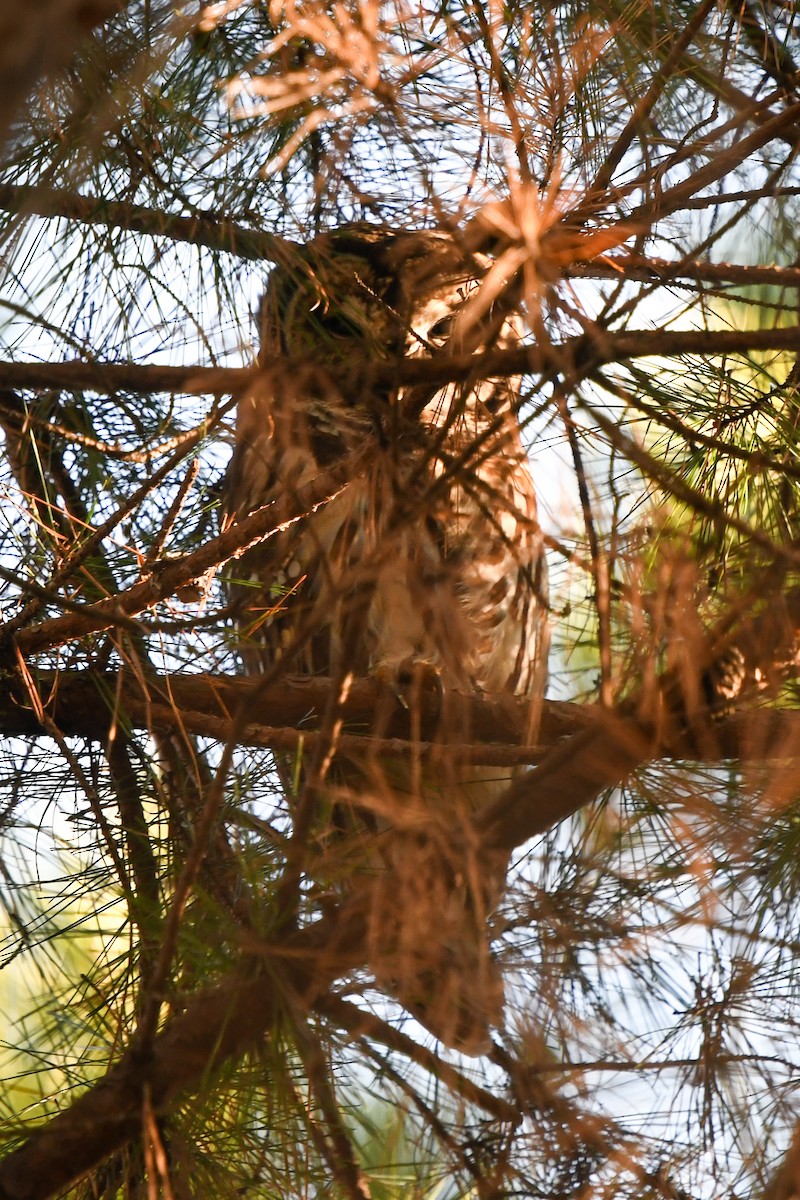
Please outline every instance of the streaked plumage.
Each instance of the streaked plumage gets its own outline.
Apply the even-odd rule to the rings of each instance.
[[[311,241],[295,268],[275,268],[262,305],[261,376],[239,402],[236,449],[228,474],[227,510],[240,516],[310,481],[334,462],[372,442],[365,465],[338,495],[285,534],[249,551],[237,567],[242,658],[249,672],[260,672],[287,653],[286,670],[341,676],[374,673],[413,704],[413,687],[437,685],[448,695],[476,690],[542,698],[546,673],[546,574],[534,489],[516,418],[514,381],[494,380],[415,389],[364,384],[369,373],[346,370],[364,364],[508,345],[517,339],[516,321],[485,306],[477,279],[489,260],[466,253],[447,232],[400,232],[358,224]],[[502,1004],[502,986],[488,948],[487,917],[502,892],[506,862],[489,863],[470,839],[465,816],[503,791],[511,772],[455,765],[445,757],[421,771],[409,761],[387,762],[366,753],[362,761],[337,759],[328,781],[335,810],[349,809],[348,829],[360,828],[363,848],[346,857],[347,887],[372,887],[373,969],[442,1040],[469,1050],[479,1049]]]

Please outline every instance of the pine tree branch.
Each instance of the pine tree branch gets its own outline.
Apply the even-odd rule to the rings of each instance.
[[[364,921],[355,904],[273,945],[268,965],[257,970],[245,963],[215,987],[196,995],[154,1040],[146,1056],[132,1044],[105,1076],[62,1112],[45,1124],[0,1163],[0,1200],[44,1200],[59,1193],[122,1146],[141,1135],[142,1094],[147,1086],[155,1115],[165,1114],[182,1094],[204,1082],[226,1062],[256,1046],[281,1009],[284,986],[310,1006],[337,976],[361,962],[364,956]]]
[[[445,738],[437,696],[422,697],[419,724],[424,743],[415,742],[410,713],[370,678],[354,679],[342,712],[346,729],[363,731],[342,734],[338,750],[363,755],[366,742],[371,752],[395,757],[447,755],[454,760],[503,766],[540,762],[535,774],[538,790],[552,771],[557,789],[562,791],[566,769],[573,796],[584,795],[584,804],[649,758],[713,761],[783,758],[800,740],[800,713],[792,710],[746,708],[717,717],[703,716],[714,737],[699,748],[696,728],[681,728],[678,710],[671,716],[669,733],[658,733],[623,709],[610,712],[598,706],[545,701],[536,745],[526,747],[521,741],[528,715],[528,702],[505,696],[461,695],[455,698],[459,741],[452,741],[452,719],[445,724],[451,735]],[[63,734],[104,742],[114,725],[166,734],[185,732],[227,742],[234,728],[234,715],[243,704],[250,718],[238,736],[238,744],[288,750],[316,746],[316,723],[329,698],[331,681],[325,677],[289,676],[265,689],[254,679],[220,675],[148,675],[146,680],[131,673],[62,670],[38,672],[35,679],[47,713]],[[22,694],[8,688],[0,697],[0,732],[7,736],[47,736],[35,712]],[[377,712],[383,736],[371,735]],[[578,770],[588,771],[584,784],[577,783]],[[542,820],[559,820],[540,808]],[[785,675],[797,668],[777,664]],[[750,695],[763,690],[753,681]],[[629,770],[619,744],[630,756]]]
[[[64,389],[78,391],[86,390],[106,394],[121,392],[149,395],[160,392],[188,394],[224,395],[237,392],[249,384],[256,374],[256,368],[178,367],[129,363],[92,363],[73,360],[58,363],[0,362],[0,379],[2,386],[23,389]]]
[[[357,367],[346,374],[347,383],[361,385],[441,386],[450,382],[528,374],[555,374],[579,371],[584,377],[603,364],[643,358],[744,354],[772,350],[795,350],[800,342],[800,324],[772,329],[740,330],[631,330],[617,333],[600,328],[554,345],[525,344],[512,349],[473,355],[440,355]],[[76,361],[57,363],[20,363],[0,361],[0,385],[24,389],[61,388],[76,390],[85,389],[109,394],[117,391],[149,395],[158,392],[223,395],[239,392],[256,378],[259,368],[176,367],[125,363],[88,363]],[[281,364],[289,371],[292,365],[284,359]]]
[[[291,748],[314,741],[316,725],[329,699],[331,682],[328,678],[289,675],[265,689],[259,679],[203,674],[140,675],[125,671],[64,670],[40,672],[34,677],[48,714],[64,734],[104,742],[113,726],[122,722],[128,728],[169,733],[184,730],[225,741],[230,737],[236,712],[244,705],[249,718],[239,739],[240,744]],[[469,742],[447,747],[457,754],[469,750],[479,762],[483,743],[489,743],[489,754],[502,766],[540,756],[541,751],[517,749],[528,718],[528,702],[507,696],[459,695],[450,699],[448,726]],[[364,730],[362,737],[352,733],[343,747],[363,751],[365,736],[373,748],[375,741],[370,732],[377,718],[386,736],[378,743],[391,754],[420,753],[420,748],[412,742],[412,719],[407,709],[371,678],[354,679],[342,709],[347,728]],[[545,707],[539,737],[545,746],[574,732],[590,719],[594,708],[550,701]],[[6,690],[0,694],[0,730],[7,735],[35,735],[42,732],[36,713],[21,694]],[[440,751],[442,712],[437,695],[421,696],[420,724],[424,736],[430,739],[429,753]]]
[[[691,679],[677,669],[662,677],[653,696],[632,698],[613,710],[594,709],[591,723],[555,746],[540,764],[515,781],[504,795],[478,815],[475,824],[485,847],[509,850],[550,829],[608,789],[624,782],[638,766],[664,756],[699,761],[796,756],[800,747],[800,713],[769,710],[743,711],[726,716],[732,706],[762,695],[775,694],[784,678],[800,670],[800,588],[772,601],[717,647],[711,641],[695,653]]]
[[[743,4],[729,5],[738,19],[740,29],[756,56],[759,64],[766,74],[785,90],[788,96],[795,98],[798,80],[797,67],[785,42],[782,41],[765,25],[770,13],[765,12],[765,23],[762,25],[761,14],[746,0]]]
[[[116,202],[100,197],[60,189],[4,184],[0,186],[0,210],[47,218],[64,218],[86,224],[158,237],[232,254],[246,260],[281,262],[290,262],[293,252],[299,248],[296,243],[265,231],[243,226],[219,214],[199,210],[188,216],[175,214],[126,202]]]
[[[238,224],[223,216],[209,211],[198,211],[188,216],[59,189],[2,184],[0,188],[0,210],[49,218],[61,218],[165,238],[231,254],[245,260],[279,263],[289,262],[300,247],[297,243],[269,232]],[[636,254],[601,255],[591,261],[568,264],[564,267],[564,278],[625,279],[668,283],[678,280],[747,286],[762,284],[786,287],[800,286],[800,267],[751,265],[690,259],[672,260]],[[738,203],[758,193],[736,192],[728,195],[687,199],[685,207],[699,207],[711,204]]]

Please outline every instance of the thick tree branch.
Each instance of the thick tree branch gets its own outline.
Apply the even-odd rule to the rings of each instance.
[[[777,328],[749,330],[635,330],[617,333],[601,329],[551,345],[526,344],[515,348],[474,355],[441,355],[357,368],[348,375],[348,382],[365,385],[440,385],[486,377],[515,376],[528,373],[553,374],[579,370],[585,375],[603,364],[641,358],[743,354],[751,352],[786,349],[796,350],[800,344],[800,325]],[[85,389],[109,394],[118,391],[145,394],[160,392],[222,395],[239,392],[255,379],[260,368],[163,367],[125,363],[22,363],[0,362],[0,386],[34,389],[45,388]]]
[[[34,1134],[0,1163],[0,1200],[43,1200],[57,1194],[140,1133],[143,1089],[147,1086],[155,1115],[164,1114],[181,1094],[205,1080],[208,1074],[256,1046],[281,1009],[285,992],[301,996],[308,1006],[327,988],[332,980],[363,960],[364,922],[353,904],[345,911],[326,918],[270,948],[269,963],[263,970],[243,965],[219,985],[193,997],[182,1014],[171,1021],[144,1056],[134,1044],[98,1083]]]
[[[143,677],[129,672],[63,670],[37,672],[36,680],[50,717],[64,734],[102,742],[122,715],[133,729],[174,733],[182,730],[227,741],[240,705],[245,704],[250,719],[242,731],[239,744],[287,749],[313,743],[317,723],[330,695],[330,679],[290,674],[265,689],[258,679],[235,676],[199,674],[148,675],[144,692]],[[563,740],[600,727],[602,737],[614,737],[613,720],[601,706],[545,701],[535,746],[524,747],[520,740],[528,718],[528,701],[503,695],[460,695],[454,698],[460,743],[448,742],[448,753],[468,755],[472,761],[509,765],[541,759],[543,752]],[[364,732],[346,734],[342,749],[362,749],[365,737],[373,747],[376,739],[369,731],[380,712],[381,754],[421,753],[412,740],[412,719],[408,711],[371,677],[353,680],[342,710],[345,728]],[[769,756],[769,746],[782,746],[800,735],[800,712],[766,708],[732,713],[714,721],[714,748],[703,747],[713,761]],[[0,693],[0,732],[7,736],[45,735],[34,709],[12,690]],[[442,715],[438,698],[432,694],[420,697],[419,730],[426,743],[421,752],[436,753],[441,749]],[[688,731],[682,739],[674,728],[668,744],[658,743],[663,756],[688,759],[697,753],[696,737]]]
[[[278,262],[289,261],[293,251],[299,248],[296,243],[267,232],[240,225],[221,215],[199,210],[191,215],[179,215],[130,203],[109,201],[103,198],[60,189],[6,184],[0,186],[0,209],[45,218],[65,218],[85,224],[99,225],[106,231],[113,229],[166,238],[233,254],[243,259]]]
[[[238,224],[222,215],[207,211],[198,211],[188,216],[60,189],[4,184],[0,186],[0,209],[47,218],[66,218],[83,223],[166,238],[232,254],[242,259],[277,263],[288,262],[300,247],[297,243],[266,231]],[[635,254],[620,253],[612,256],[601,256],[591,261],[564,265],[564,275],[568,278],[609,278],[671,283],[676,280],[747,286],[765,284],[786,287],[800,286],[800,267],[749,265],[688,259],[675,261]],[[729,203],[741,201],[742,194],[732,193]],[[713,197],[716,203],[726,203],[726,196]]]
[[[476,824],[484,846],[509,850],[546,831],[596,798],[603,790],[622,783],[638,766],[663,756],[706,761],[795,756],[800,750],[800,714],[769,710],[740,712],[726,719],[728,709],[761,693],[774,694],[783,679],[800,668],[800,589],[795,589],[740,624],[736,634],[715,645],[711,639],[696,651],[691,680],[676,669],[659,680],[655,694],[644,702],[636,696],[613,710],[594,709],[592,723],[555,746],[539,765],[516,780],[504,795],[477,816]]]
[[[149,395],[160,392],[191,394],[224,395],[240,391],[253,380],[257,368],[177,367],[128,363],[90,363],[75,360],[58,363],[0,362],[0,382],[2,386],[24,389],[53,389],[84,390],[113,395],[117,391]]]
[[[342,734],[340,752],[364,753],[365,740],[371,750],[392,756],[448,754],[456,759],[507,766],[539,761],[539,767],[516,784],[513,798],[504,801],[497,812],[509,811],[514,837],[528,791],[535,789],[534,829],[525,826],[525,837],[543,831],[627,775],[641,763],[655,757],[714,761],[766,759],[784,756],[800,743],[800,712],[765,708],[732,713],[708,725],[714,735],[698,748],[696,732],[675,707],[667,736],[623,709],[610,712],[597,705],[583,706],[553,701],[545,702],[536,746],[520,744],[528,715],[526,702],[505,696],[457,696],[458,743],[448,739],[443,752],[441,709],[435,696],[422,697],[418,724],[425,744],[414,743],[410,713],[369,678],[355,679],[342,709],[346,728],[364,732]],[[331,684],[325,677],[288,676],[265,689],[258,681],[233,676],[191,675],[149,676],[145,694],[142,678],[129,673],[82,671],[40,672],[36,679],[49,716],[62,733],[103,742],[120,717],[132,728],[165,733],[187,732],[227,741],[234,728],[234,715],[244,703],[250,719],[240,732],[239,744],[285,749],[314,746],[317,724],[327,702]],[[0,731],[9,736],[48,736],[33,708],[12,690],[0,695]],[[377,711],[380,715],[381,739],[370,735]],[[485,817],[487,826],[499,815]]]
[[[123,717],[131,728],[169,732],[184,730],[227,740],[233,728],[235,715],[243,704],[250,718],[239,740],[244,745],[274,745],[274,733],[294,732],[294,744],[308,744],[329,699],[331,682],[328,678],[290,675],[265,688],[258,679],[219,675],[148,675],[89,671],[41,671],[35,678],[49,715],[63,733],[105,742],[110,728]],[[458,736],[468,740],[477,757],[482,743],[492,743],[500,751],[518,747],[528,716],[528,702],[505,696],[458,695],[449,706],[448,728],[457,723]],[[411,750],[412,720],[408,710],[371,678],[354,679],[341,710],[348,729],[366,730],[366,735],[349,739],[362,750],[378,713],[387,748],[396,754]],[[538,740],[547,744],[572,733],[589,720],[594,709],[554,701],[546,704]],[[22,696],[7,690],[0,695],[0,730],[7,735],[35,735],[43,732],[35,712]],[[422,695],[420,721],[422,735],[433,744],[440,732],[442,713],[437,696]]]

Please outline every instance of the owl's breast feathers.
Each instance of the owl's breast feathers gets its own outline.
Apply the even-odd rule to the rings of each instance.
[[[249,551],[236,567],[243,598],[242,651],[249,668],[256,671],[291,642],[301,622],[328,632],[329,649],[310,636],[293,667],[316,673],[333,673],[342,668],[386,673],[407,661],[427,663],[439,670],[445,687],[528,694],[544,685],[547,585],[534,488],[514,409],[515,393],[507,380],[489,380],[428,390],[388,389],[382,394],[344,394],[336,376],[349,362],[428,355],[446,346],[507,345],[517,337],[515,320],[480,313],[475,260],[465,258],[448,233],[392,233],[377,227],[355,226],[316,238],[294,272],[282,266],[273,272],[261,309],[263,374],[239,402],[236,450],[228,473],[227,508],[240,516],[311,481],[333,463],[373,442],[367,465],[335,499],[309,517],[301,529]],[[341,639],[349,608],[356,606],[363,625],[354,663],[341,662]],[[479,311],[474,325],[464,320],[471,308]]]
[[[437,675],[444,690],[501,692],[541,699],[547,678],[546,571],[533,482],[521,439],[512,381],[484,379],[438,387],[364,389],[346,384],[348,365],[508,345],[519,337],[514,317],[483,301],[478,278],[489,260],[467,254],[447,232],[397,233],[370,226],[353,226],[313,240],[292,271],[283,265],[272,272],[262,306],[261,374],[239,403],[235,452],[228,472],[227,508],[239,517],[314,480],[327,467],[369,447],[358,474],[332,499],[287,531],[245,553],[230,588],[240,601],[241,655],[249,671],[258,673],[285,657],[285,669],[336,676],[346,671],[400,680],[418,668]],[[468,1048],[497,1012],[497,974],[488,955],[485,918],[501,892],[506,864],[479,864],[454,833],[465,812],[489,800],[506,786],[511,772],[447,766],[414,773],[407,764],[381,764],[367,754],[364,762],[340,764],[339,785],[349,804],[372,814],[372,829],[384,834],[377,859],[394,879],[405,878],[427,916],[439,925],[431,956],[428,931],[398,921],[398,898],[375,885],[376,940],[388,965],[375,973],[392,980],[400,998],[446,1041]],[[432,1012],[432,992],[445,996],[449,1017]],[[422,835],[414,814],[419,809],[432,822]],[[465,986],[478,993],[468,1003]]]

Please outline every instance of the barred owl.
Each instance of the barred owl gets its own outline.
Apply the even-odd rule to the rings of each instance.
[[[241,658],[251,674],[282,664],[288,670],[343,678],[347,672],[373,675],[412,709],[420,688],[438,688],[441,699],[481,691],[542,699],[547,674],[546,571],[533,484],[520,436],[512,381],[475,379],[463,384],[404,387],[370,383],[369,363],[387,367],[404,359],[506,346],[517,339],[515,319],[486,303],[478,282],[492,262],[442,231],[401,232],[359,223],[310,241],[293,265],[274,268],[261,307],[261,375],[239,402],[235,449],[227,477],[226,508],[231,517],[244,514],[311,481],[333,463],[369,445],[362,467],[337,495],[286,532],[247,552],[236,569]],[[469,815],[507,787],[511,770],[461,765],[446,754],[393,760],[371,753],[367,737],[363,756],[338,754],[327,774],[316,834],[317,875],[339,895],[368,888],[369,942],[374,976],[445,1043],[475,1054],[486,1047],[489,1027],[502,1013],[502,981],[490,951],[490,914],[502,894],[508,860],[490,859],[470,835]],[[287,771],[287,787],[297,786],[297,771]]]

